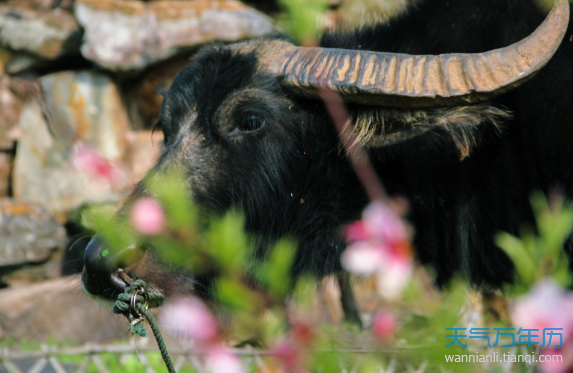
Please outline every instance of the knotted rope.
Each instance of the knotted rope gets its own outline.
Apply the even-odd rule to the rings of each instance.
[[[145,291],[146,283],[142,280],[138,279],[133,281],[118,297],[116,302],[113,307],[112,311],[116,314],[122,314],[127,318],[130,323],[130,328],[132,331],[132,335],[137,334],[143,337],[147,337],[147,333],[142,321],[145,318],[149,324],[157,342],[162,357],[167,367],[169,373],[176,373],[175,369],[162,336],[155,320],[148,310],[148,297]]]

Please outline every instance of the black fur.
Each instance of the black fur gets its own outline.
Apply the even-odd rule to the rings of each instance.
[[[197,203],[209,211],[222,212],[237,204],[246,212],[248,230],[259,234],[262,249],[269,242],[285,235],[297,237],[300,247],[295,264],[295,275],[307,270],[320,276],[340,270],[340,255],[344,248],[339,227],[359,217],[368,200],[345,155],[339,151],[338,137],[322,103],[297,97],[281,86],[278,79],[258,73],[256,55],[233,52],[227,45],[206,46],[177,77],[165,98],[160,121],[167,142],[158,169],[174,163],[185,168]],[[501,135],[498,126],[485,120],[479,127],[479,142],[463,160],[453,138],[442,128],[436,128],[408,141],[384,147],[368,149],[371,159],[389,193],[405,195],[411,203],[410,217],[416,232],[414,242],[419,260],[435,267],[439,284],[447,282],[457,270],[465,270],[475,285],[499,286],[512,279],[512,262],[493,242],[493,235],[500,230],[517,234],[520,227],[533,221],[528,199],[531,192],[559,187],[571,198],[573,194],[573,45],[569,40],[572,31],[569,25],[564,42],[552,60],[532,80],[487,104],[497,108],[505,108],[514,116],[506,119]],[[546,17],[530,0],[427,0],[419,2],[398,19],[387,24],[350,32],[332,32],[323,36],[321,45],[326,47],[407,53],[411,54],[474,53],[507,46],[529,35]],[[364,109],[358,105],[350,105],[350,113]],[[240,129],[245,120],[250,123],[247,131]]]

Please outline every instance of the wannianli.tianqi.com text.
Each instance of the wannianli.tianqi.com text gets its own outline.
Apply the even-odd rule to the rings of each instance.
[[[562,355],[535,355],[535,353],[527,354],[522,354],[502,353],[494,352],[490,354],[479,354],[476,352],[475,354],[445,355],[445,362],[459,362],[486,363],[490,362],[494,363],[499,362],[522,362],[529,363],[548,362],[559,363],[564,361]]]

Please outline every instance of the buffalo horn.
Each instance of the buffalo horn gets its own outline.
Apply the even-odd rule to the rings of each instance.
[[[282,84],[298,94],[312,98],[319,98],[319,89],[332,89],[339,93],[345,101],[363,104],[413,108],[418,107],[454,106],[487,100],[519,85],[539,71],[551,58],[558,48],[567,29],[569,17],[569,5],[567,0],[556,0],[553,9],[540,26],[528,37],[507,47],[476,54],[413,55],[355,50],[284,46],[275,47],[271,57],[267,54],[266,65],[272,73],[283,77]]]

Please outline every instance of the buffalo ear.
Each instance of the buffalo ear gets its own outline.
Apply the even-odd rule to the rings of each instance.
[[[435,136],[441,136],[445,133],[451,138],[460,154],[460,159],[466,158],[481,141],[481,128],[486,125],[491,126],[501,135],[505,122],[513,117],[510,111],[485,104],[480,105],[464,106],[424,110],[413,110],[390,108],[382,108],[373,106],[367,107],[362,107],[358,110],[351,110],[351,114],[344,127],[344,131],[352,131],[355,139],[353,146],[360,146],[368,148],[379,148],[400,143],[433,130]]]

